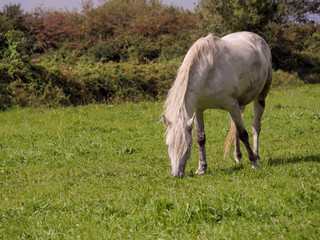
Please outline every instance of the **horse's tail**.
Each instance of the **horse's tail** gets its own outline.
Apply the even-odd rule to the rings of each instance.
[[[229,131],[228,135],[225,142],[225,147],[224,160],[229,151],[233,140],[236,133],[236,127],[233,121],[231,119],[231,127]],[[241,114],[241,118],[243,115],[245,110],[245,106],[244,106],[240,108]]]

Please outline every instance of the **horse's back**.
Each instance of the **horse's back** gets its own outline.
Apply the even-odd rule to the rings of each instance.
[[[252,101],[257,97],[264,87],[267,82],[269,72],[271,68],[271,54],[267,43],[259,36],[253,33],[247,32],[240,32],[230,34],[218,40],[215,39],[215,50],[213,50],[214,60],[211,73],[208,77],[205,85],[206,85],[199,99],[199,106],[202,105],[209,108],[225,108],[223,103],[228,102],[227,98],[236,98],[240,105],[245,105]]]
[[[271,53],[269,48],[267,44],[264,39],[256,34],[249,32],[238,32],[226,36],[221,39],[226,43],[226,45],[233,54],[233,61],[230,61],[234,68],[236,75],[236,79],[238,82],[238,100],[244,104],[246,104],[252,100],[262,89],[268,80],[268,75],[271,68]]]
[[[265,61],[269,63],[271,62],[271,53],[269,48],[268,45],[263,38],[258,35],[254,33],[248,32],[237,32],[225,36],[221,39],[226,46],[236,55],[237,51],[241,58],[246,57],[246,55],[254,55],[259,54],[259,56],[265,58]]]
[[[225,41],[236,42],[249,42],[255,44],[256,46],[260,46],[259,45],[263,48],[267,50],[269,49],[267,44],[264,39],[260,36],[256,34],[251,32],[247,32],[243,31],[244,32],[237,32],[229,34],[221,38],[221,39]]]

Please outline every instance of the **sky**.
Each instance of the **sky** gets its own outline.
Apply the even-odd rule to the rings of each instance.
[[[71,11],[75,9],[81,10],[81,0],[0,0],[0,11],[6,4],[8,5],[9,3],[16,4],[21,3],[21,6],[24,11],[30,11],[35,8],[40,6],[46,8],[54,8],[58,10],[62,9],[63,10],[67,10]],[[198,2],[198,0],[162,0],[162,3],[166,5],[172,5],[185,8],[186,9],[193,10]],[[101,1],[102,0],[93,0],[96,6],[100,5]]]

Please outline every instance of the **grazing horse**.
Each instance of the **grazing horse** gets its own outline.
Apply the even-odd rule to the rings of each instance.
[[[231,128],[226,141],[226,154],[234,137],[235,145],[234,157],[237,162],[241,161],[242,154],[240,148],[240,140],[245,144],[253,168],[259,168],[258,140],[261,127],[261,119],[265,106],[265,99],[270,88],[272,77],[271,54],[270,50],[264,39],[254,33],[246,32],[239,32],[230,34],[222,38],[210,34],[206,37],[198,39],[187,53],[178,71],[177,76],[165,102],[163,121],[166,127],[166,143],[172,166],[172,176],[179,177],[183,176],[187,161],[190,157],[193,140],[192,128],[195,121],[196,134],[199,150],[199,167],[196,173],[201,174],[205,173],[207,165],[205,146],[206,141],[203,115],[204,109],[222,109],[227,111],[231,119]],[[254,117],[252,125],[253,137],[253,151],[249,143],[248,134],[243,124],[242,115],[246,105],[254,101]]]

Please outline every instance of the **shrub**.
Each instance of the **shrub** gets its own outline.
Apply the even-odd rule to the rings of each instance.
[[[68,81],[68,84],[64,83],[61,87],[72,104],[82,104],[92,102],[100,102],[123,101],[127,100],[132,101],[137,101],[149,99],[158,99],[164,97],[175,77],[177,69],[180,64],[180,60],[176,60],[169,62],[150,63],[137,65],[136,62],[130,62],[118,63],[114,62],[102,63],[96,63],[85,57],[81,58],[76,62],[68,63],[63,60],[60,61],[52,60],[51,55],[46,55],[46,58],[42,58],[40,61],[41,66],[51,72],[55,69],[61,73]],[[78,89],[75,91],[70,91],[70,89]]]
[[[0,34],[1,47],[0,52],[1,56],[0,65],[0,109],[4,110],[8,108],[13,104],[20,106],[48,106],[61,105],[78,104],[80,103],[75,101],[80,98],[73,98],[78,93],[80,88],[78,87],[77,83],[71,82],[59,71],[61,70],[53,69],[48,70],[45,68],[34,64],[26,53],[25,45],[26,41],[24,34],[19,31],[13,31],[11,30],[4,34]]]
[[[272,87],[285,86],[295,86],[302,85],[303,83],[303,82],[299,77],[297,73],[291,73],[285,72],[281,70],[276,70],[278,71],[273,71]]]
[[[120,55],[116,48],[115,44],[111,42],[101,41],[100,41],[92,47],[88,51],[95,61],[99,62],[118,61],[120,60]]]
[[[12,104],[12,97],[10,93],[9,86],[8,88],[9,82],[9,78],[6,70],[0,62],[0,110],[5,110],[11,106]]]
[[[155,42],[153,42],[149,40],[150,41],[145,41],[138,44],[134,49],[135,53],[134,55],[136,59],[142,63],[145,63],[151,60],[157,59],[160,55],[161,49],[159,45]]]
[[[0,109],[3,110],[11,106],[14,97],[12,95],[10,88],[10,84],[15,81],[21,81],[30,82],[32,73],[30,70],[30,60],[28,56],[25,52],[25,38],[23,32],[11,30],[5,33],[0,33],[0,91]]]

